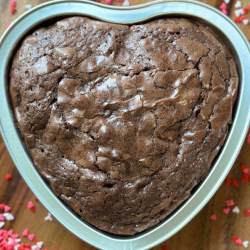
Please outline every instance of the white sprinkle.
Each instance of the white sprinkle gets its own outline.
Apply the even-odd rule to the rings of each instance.
[[[43,244],[43,242],[39,241],[41,242],[37,242],[36,244],[38,248],[42,248]]]
[[[26,6],[25,4],[25,8],[28,10],[32,8],[32,5],[31,4],[27,4]]]
[[[123,6],[126,7],[130,6],[130,4],[129,0],[126,0],[123,2]]]
[[[237,1],[235,5],[235,8],[241,8],[242,6],[242,5],[241,1]]]
[[[37,245],[32,245],[31,248],[33,250],[37,250]]]
[[[224,0],[225,3],[228,4],[230,3],[230,0]]]
[[[18,250],[20,245],[21,244],[18,244],[14,246],[14,250]]]
[[[242,21],[244,25],[250,24],[249,23],[249,19],[245,19]]]
[[[249,242],[250,241],[243,241],[242,244],[245,248],[248,248]]]
[[[244,13],[243,9],[239,9],[235,10],[235,14],[238,18],[240,15],[244,15]]]
[[[232,210],[233,213],[238,213],[236,214],[240,213],[240,208],[239,210],[238,206],[235,206]]]
[[[5,224],[5,222],[1,221],[0,222],[0,230]]]
[[[17,242],[21,242],[21,240],[22,239],[18,238],[14,240]]]
[[[48,214],[45,218],[45,221],[53,221],[53,218],[51,214],[49,212]]]
[[[10,213],[3,213],[3,215],[7,221],[11,221],[14,220],[14,216]]]

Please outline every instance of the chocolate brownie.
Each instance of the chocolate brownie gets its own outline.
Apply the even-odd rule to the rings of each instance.
[[[131,235],[144,231],[163,220],[190,196],[191,190],[206,176],[228,133],[229,125],[232,120],[232,110],[237,96],[238,76],[234,59],[227,48],[213,31],[204,24],[197,21],[181,18],[162,18],[142,24],[128,26],[101,22],[82,17],[73,17],[59,21],[48,27],[40,28],[24,39],[14,58],[10,73],[10,94],[18,126],[35,166],[57,195],[85,221],[100,229],[114,234]]]

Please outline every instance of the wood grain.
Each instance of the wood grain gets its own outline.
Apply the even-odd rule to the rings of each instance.
[[[233,234],[240,237],[244,240],[250,240],[250,218],[243,217],[243,209],[250,209],[250,188],[249,183],[240,184],[238,189],[224,184],[223,184],[210,201],[192,221],[176,234],[165,242],[151,249],[152,250],[160,250],[162,245],[166,245],[169,250],[231,250],[244,248],[231,242],[231,236]],[[44,218],[47,214],[46,209],[38,201],[34,201],[34,196],[25,183],[16,169],[0,135],[0,203],[5,203],[12,207],[12,212],[15,217],[15,221],[6,223],[5,229],[13,228],[19,234],[26,228],[40,240],[44,242],[46,247],[50,249],[71,250],[94,250],[97,249],[80,240],[72,234],[57,221],[49,222],[45,222]],[[9,0],[0,0],[0,36],[4,31],[8,24],[25,11],[25,4],[31,4],[34,6],[42,2],[42,0],[17,0],[17,6],[18,12],[12,16],[9,11]],[[250,145],[245,143],[237,160],[232,168],[231,175],[240,180],[241,172],[239,167],[242,162],[250,167],[250,159],[249,155],[250,149]],[[225,199],[233,199],[241,210],[241,214],[233,214],[231,211],[229,215],[223,214],[222,210],[225,206]],[[218,8],[222,1],[220,0],[203,0],[202,2],[206,3]],[[27,208],[27,204],[30,200],[34,202],[37,208],[35,213],[30,212]],[[250,26],[245,26],[241,24],[240,27],[250,41]],[[230,18],[234,18],[234,5],[237,0],[231,0],[229,11]],[[131,4],[135,5],[151,1],[149,0],[130,0]],[[7,183],[4,178],[6,173],[13,174],[13,179]],[[210,221],[209,216],[214,213],[217,213],[218,221]],[[243,6],[247,6],[249,1],[243,0]],[[116,6],[122,3],[114,2]]]

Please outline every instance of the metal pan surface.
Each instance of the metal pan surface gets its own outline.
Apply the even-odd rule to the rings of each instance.
[[[249,96],[250,86],[250,49],[247,39],[235,24],[227,17],[217,10],[200,2],[184,0],[167,0],[157,1],[139,6],[122,8],[102,5],[94,2],[76,0],[72,1],[60,0],[46,3],[35,7],[18,18],[4,34],[0,41],[0,127],[5,143],[16,166],[30,188],[42,203],[62,224],[78,237],[99,249],[110,250],[139,250],[148,249],[160,243],[173,235],[191,220],[209,200],[223,181],[233,164],[245,139],[250,119],[250,100]],[[160,224],[147,231],[131,237],[116,236],[99,231],[81,220],[58,198],[54,194],[35,168],[31,159],[28,154],[16,127],[8,92],[9,80],[8,76],[13,54],[23,37],[28,34],[35,28],[52,19],[57,19],[73,15],[89,16],[96,19],[115,23],[130,24],[141,22],[160,16],[172,16],[191,17],[207,23],[217,32],[228,46],[236,61],[240,78],[240,84],[238,100],[235,106],[233,123],[231,127],[226,141],[214,163],[208,175],[198,188],[194,191],[192,196],[179,208]]]

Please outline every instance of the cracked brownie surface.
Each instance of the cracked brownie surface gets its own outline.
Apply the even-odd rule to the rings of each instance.
[[[132,235],[147,229],[159,223],[189,196],[192,188],[200,182],[208,172],[227,135],[232,114],[232,110],[237,94],[238,77],[235,62],[227,48],[206,25],[192,20],[177,18],[158,19],[144,24],[131,26],[111,24],[82,17],[73,17],[59,21],[51,26],[39,29],[25,39],[15,55],[10,73],[10,93],[17,123],[25,143],[37,169],[50,185],[54,192],[59,197],[84,220],[102,230],[115,234]]]

